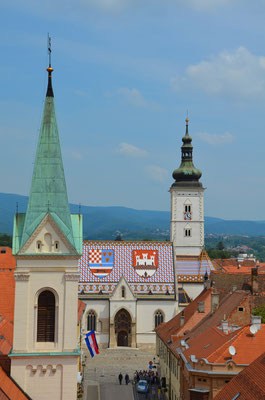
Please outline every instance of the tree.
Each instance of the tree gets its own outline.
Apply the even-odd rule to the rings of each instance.
[[[219,241],[217,245],[217,249],[220,250],[224,250],[225,247],[223,242],[221,241]]]
[[[261,316],[261,323],[265,324],[265,304],[261,304],[261,305],[254,308],[252,312],[253,314],[254,315]]]

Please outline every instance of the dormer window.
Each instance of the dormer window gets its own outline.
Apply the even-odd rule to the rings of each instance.
[[[41,241],[37,241],[36,245],[38,253],[39,252],[41,252],[42,245]]]
[[[126,287],[122,286],[121,291],[121,297],[124,298],[125,298],[125,288]]]

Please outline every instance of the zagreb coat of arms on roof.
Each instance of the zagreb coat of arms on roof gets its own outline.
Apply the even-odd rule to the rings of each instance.
[[[158,267],[158,258],[157,251],[155,250],[133,250],[133,267],[138,275],[142,277],[147,278],[151,277],[156,271]]]
[[[114,252],[113,250],[105,249],[90,249],[89,252],[89,268],[90,270],[94,275],[95,276],[99,278],[103,278],[110,274],[113,268],[114,256]]]

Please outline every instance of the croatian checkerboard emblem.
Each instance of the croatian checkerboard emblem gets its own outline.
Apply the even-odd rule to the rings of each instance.
[[[110,274],[113,268],[114,255],[114,251],[113,250],[105,249],[90,249],[89,252],[89,268],[92,273],[97,277],[99,278],[103,278]]]
[[[152,276],[156,271],[158,267],[158,260],[157,251],[155,250],[133,250],[133,266],[137,274],[144,278],[148,278]]]

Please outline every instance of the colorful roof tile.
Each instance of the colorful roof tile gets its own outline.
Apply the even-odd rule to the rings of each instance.
[[[216,270],[206,251],[203,250],[199,256],[176,256],[176,270],[178,282],[204,282],[204,276],[207,271],[208,275],[211,271]]]
[[[117,241],[87,241],[83,243],[83,254],[79,261],[80,282],[79,287],[79,293],[92,293],[99,292],[112,293],[122,276],[126,279],[134,293],[142,293],[165,294],[165,293],[174,294],[173,248],[171,242],[143,242],[137,241],[133,242]]]

